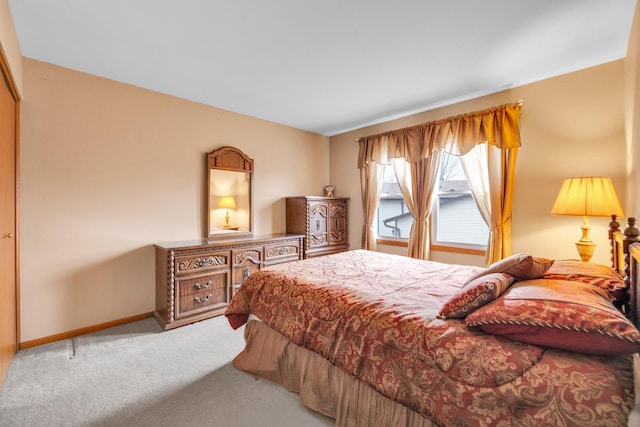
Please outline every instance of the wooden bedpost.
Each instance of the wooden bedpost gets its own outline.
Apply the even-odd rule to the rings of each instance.
[[[631,275],[631,264],[632,260],[629,251],[629,245],[633,243],[640,242],[640,230],[635,226],[636,222],[635,218],[632,217],[627,219],[628,226],[623,230],[624,237],[623,242],[624,264],[624,283],[627,291],[626,294],[626,300],[624,303],[624,311],[627,316],[635,318],[635,313],[636,307],[631,307],[635,304],[636,296],[635,284],[632,284]]]
[[[616,268],[617,264],[617,257],[616,250],[615,237],[614,239],[615,232],[620,231],[620,225],[618,221],[616,215],[611,215],[611,221],[609,224],[609,235],[611,255],[611,263],[613,268]]]

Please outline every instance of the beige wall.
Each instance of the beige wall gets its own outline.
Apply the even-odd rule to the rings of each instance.
[[[563,179],[570,176],[603,175],[612,177],[620,197],[624,198],[625,192],[624,75],[624,61],[621,60],[423,113],[331,137],[331,179],[338,194],[352,197],[350,229],[352,248],[360,247],[363,223],[358,171],[356,165],[358,147],[354,140],[359,137],[417,124],[520,100],[524,101],[521,114],[521,132],[522,146],[518,153],[513,211],[512,243],[514,252],[526,252],[558,259],[577,257],[574,241],[579,239],[581,218],[553,216],[549,213]],[[607,221],[600,218],[592,218],[592,237],[598,245],[593,261],[608,263]],[[483,258],[447,253],[433,253],[433,259],[450,262],[483,264]],[[407,254],[405,249],[382,247],[384,251]]]
[[[24,99],[22,109],[21,209],[22,253],[21,314],[22,342],[147,312],[154,311],[155,296],[153,243],[200,238],[204,234],[205,174],[205,153],[223,145],[235,146],[254,159],[255,235],[284,232],[285,218],[283,197],[291,195],[320,194],[329,177],[329,141],[326,137],[191,102],[25,58],[24,63]]]
[[[625,59],[625,116],[627,148],[629,153],[628,157],[629,161],[627,166],[628,170],[627,209],[636,216],[640,216],[640,198],[637,193],[640,183],[640,171],[638,171],[636,166],[640,163],[640,151],[639,147],[640,143],[640,8],[636,7],[633,22]]]

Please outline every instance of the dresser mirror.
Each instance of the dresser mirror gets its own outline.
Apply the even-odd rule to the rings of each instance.
[[[240,237],[252,237],[253,231],[252,194],[253,160],[241,151],[233,147],[225,146],[207,153],[207,239],[228,239]]]

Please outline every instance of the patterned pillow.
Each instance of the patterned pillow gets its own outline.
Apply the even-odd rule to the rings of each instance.
[[[619,306],[627,299],[626,288],[623,278],[610,267],[600,264],[576,260],[556,260],[551,268],[544,274],[543,278],[576,281],[586,283],[596,286],[604,290],[608,294],[609,298],[615,305]]]
[[[479,277],[466,284],[458,291],[444,304],[437,317],[444,319],[451,318],[463,318],[475,310],[499,297],[516,280],[513,276],[503,273],[490,273]]]
[[[465,286],[472,281],[481,276],[491,273],[502,272],[513,276],[518,280],[526,280],[535,279],[543,276],[552,265],[554,261],[549,259],[536,257],[523,253],[518,253],[498,261],[492,264],[484,270],[468,279]]]
[[[465,318],[468,326],[477,327],[486,332],[526,343],[584,353],[601,354],[617,354],[634,353],[640,351],[640,331],[614,307],[603,290],[590,284],[561,280],[536,279],[515,284],[499,298],[493,302],[482,307]]]

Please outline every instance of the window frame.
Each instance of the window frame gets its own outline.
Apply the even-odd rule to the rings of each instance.
[[[445,193],[438,191],[434,196],[431,212],[431,220],[430,224],[431,230],[431,234],[430,245],[433,250],[442,250],[452,252],[468,253],[473,254],[483,255],[486,253],[488,241],[485,245],[479,245],[464,243],[443,241],[439,241],[437,238],[440,195]],[[447,193],[448,194],[471,194],[470,190],[463,191],[457,190],[456,191]]]
[[[430,233],[430,250],[436,251],[458,253],[477,255],[485,255],[488,243],[484,245],[478,245],[453,242],[442,242],[437,240],[437,220],[439,208],[439,196],[444,193],[439,190],[434,196],[431,210]],[[376,228],[376,240],[377,244],[402,247],[408,247],[408,238],[400,237],[381,236],[378,234],[379,230],[379,220],[378,215],[380,207],[380,202],[381,198],[379,194],[378,201],[378,207],[375,220]],[[472,196],[470,190],[456,190],[456,193],[463,194],[468,194]],[[385,167],[391,167],[391,165],[385,165]],[[452,194],[450,191],[446,194]],[[402,202],[406,205],[406,202]]]

